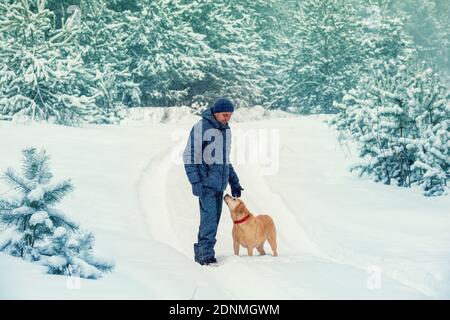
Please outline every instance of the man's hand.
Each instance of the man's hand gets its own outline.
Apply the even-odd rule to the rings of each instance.
[[[192,184],[192,192],[195,196],[200,197],[203,195],[203,187],[201,183],[199,182]]]
[[[241,191],[243,191],[244,190],[238,182],[237,184],[236,184],[232,186],[231,187],[231,192],[233,197],[239,197],[237,198],[241,197]]]

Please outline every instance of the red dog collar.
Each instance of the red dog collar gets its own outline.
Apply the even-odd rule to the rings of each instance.
[[[239,220],[235,220],[234,223],[235,224],[239,224],[245,222],[248,218],[249,220],[250,215],[248,215],[243,218]]]

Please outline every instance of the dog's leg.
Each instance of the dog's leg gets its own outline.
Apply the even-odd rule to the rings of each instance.
[[[260,246],[257,247],[258,252],[262,255],[265,255],[264,245],[264,241]]]
[[[239,256],[239,252],[240,246],[239,242],[235,239],[233,239],[233,244],[234,254],[238,256]]]
[[[249,246],[247,247],[248,255],[249,256],[253,256],[253,247]]]
[[[270,245],[273,252],[273,256],[277,256],[277,247],[276,236],[276,232],[274,229],[273,231],[269,233],[268,237],[268,241]]]

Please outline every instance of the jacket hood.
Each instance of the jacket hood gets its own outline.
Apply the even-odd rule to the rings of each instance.
[[[214,128],[219,129],[225,129],[229,128],[228,124],[223,124],[220,122],[216,120],[211,109],[212,108],[209,108],[202,113],[202,118],[208,121]]]

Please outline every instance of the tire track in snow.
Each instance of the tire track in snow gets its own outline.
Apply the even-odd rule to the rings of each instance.
[[[337,274],[345,272],[346,277],[360,278],[366,273],[360,269],[345,268],[334,259],[330,258],[310,236],[280,195],[272,189],[267,179],[259,174],[258,168],[238,168],[242,181],[246,181],[244,199],[253,213],[267,213],[273,216],[277,226],[280,256],[276,258],[270,256],[270,249],[266,247],[267,256],[248,257],[241,248],[242,257],[233,256],[232,248],[231,229],[232,225],[229,217],[228,208],[224,205],[217,238],[216,255],[223,262],[219,268],[207,268],[198,266],[199,272],[218,285],[234,298],[283,298],[321,296],[321,292],[327,292],[328,288],[341,290],[339,278],[326,283],[320,278],[324,272],[315,271],[314,265],[326,266],[327,270],[336,270]],[[149,233],[154,240],[164,243],[190,259],[194,265],[192,245],[196,240],[199,220],[198,199],[192,196],[182,165],[175,165],[171,159],[172,146],[165,149],[152,158],[143,166],[137,185],[140,210],[148,226]],[[243,284],[235,281],[236,270],[248,281]],[[358,287],[353,295],[365,294],[371,297],[373,293],[368,293]],[[307,273],[296,276],[297,270],[306,270]],[[340,297],[339,292],[330,297]],[[202,292],[202,284],[199,290],[194,292]],[[304,289],[305,284],[310,288]]]
[[[251,186],[258,192],[252,192],[249,187],[248,197],[249,207],[255,207],[254,212],[266,213],[271,215],[275,222],[277,230],[277,238],[282,239],[281,243],[286,245],[289,250],[285,250],[286,253],[295,254],[310,254],[322,258],[328,258],[328,256],[320,247],[317,243],[312,240],[304,228],[298,221],[293,213],[278,193],[274,192],[266,178],[260,174],[261,169],[250,166],[245,167],[245,175],[248,181],[251,181]],[[261,201],[261,199],[267,199],[267,201]],[[281,248],[281,254],[284,248]]]
[[[138,180],[136,184],[138,201],[139,205],[139,210],[147,226],[147,230],[150,236],[155,240],[169,245],[178,251],[180,246],[179,241],[174,231],[167,208],[167,197],[166,193],[167,187],[167,178],[168,170],[170,166],[170,162],[167,155],[172,148],[167,148],[154,157],[147,161],[140,171]]]
[[[198,198],[192,196],[182,164],[174,164],[171,158],[171,153],[175,146],[169,146],[146,162],[140,172],[139,178],[136,184],[140,211],[147,224],[147,230],[153,239],[167,244],[188,257],[193,258],[192,246],[196,239],[199,221]],[[282,197],[273,191],[264,176],[261,176],[259,169],[249,165],[241,168],[240,173],[241,178],[246,184],[243,198],[254,214],[265,213],[270,214],[274,218],[277,229],[278,247],[281,255],[287,254],[292,255],[310,254],[323,258],[328,256],[309,237],[294,215],[284,203]],[[217,248],[216,252],[220,257],[224,252],[232,255],[231,230],[232,226],[227,206],[223,204],[221,220],[219,226]],[[271,253],[270,249],[266,242],[266,252]],[[246,252],[241,247],[241,254]]]

